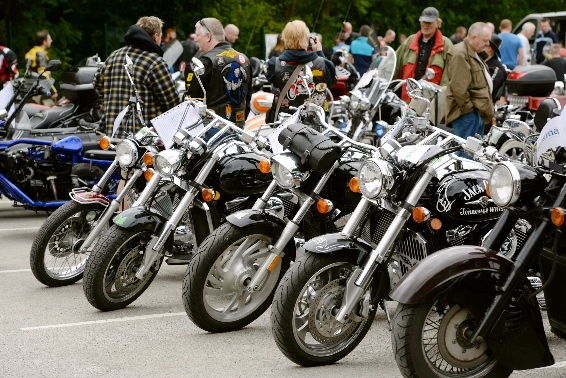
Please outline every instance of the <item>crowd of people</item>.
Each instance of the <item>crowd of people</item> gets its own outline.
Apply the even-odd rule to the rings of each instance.
[[[530,42],[537,28],[531,21],[524,24],[519,34],[513,34],[511,20],[501,20],[496,34],[494,24],[478,22],[468,27],[458,26],[449,38],[441,32],[442,21],[436,7],[426,7],[419,18],[420,28],[409,36],[399,35],[392,29],[375,38],[375,32],[369,25],[362,25],[357,33],[350,22],[344,22],[340,31],[336,33],[333,47],[324,46],[321,34],[311,33],[303,21],[290,21],[278,36],[276,44],[268,55],[267,79],[273,84],[275,93],[272,109],[268,114],[268,120],[273,120],[279,111],[304,101],[305,93],[289,93],[289,80],[293,81],[306,63],[317,73],[314,77],[317,90],[313,98],[318,101],[325,89],[335,84],[335,63],[349,61],[362,76],[379,57],[379,49],[385,46],[396,47],[397,63],[394,77],[401,79],[413,78],[418,80],[424,78],[427,70],[433,70],[434,76],[425,79],[446,88],[446,107],[445,120],[459,137],[483,133],[485,124],[490,124],[494,105],[505,92],[504,84],[507,73],[516,67],[542,63],[552,68],[556,73],[558,80],[564,80],[566,69],[565,49],[560,45],[548,19],[540,20],[540,33],[532,50]],[[149,119],[177,104],[180,100],[170,73],[183,70],[186,78],[186,96],[201,98],[205,95],[190,68],[181,67],[182,62],[189,62],[193,56],[198,56],[206,69],[200,78],[206,90],[207,105],[216,112],[236,124],[243,125],[248,113],[251,90],[251,66],[248,57],[231,47],[239,38],[239,28],[233,24],[223,25],[216,18],[204,18],[195,23],[195,30],[183,41],[178,41],[175,28],[168,28],[162,33],[163,21],[154,16],[140,18],[124,36],[126,46],[115,51],[109,56],[95,78],[96,87],[103,99],[105,114],[102,122],[109,128],[119,111],[128,104],[130,86],[123,71],[118,68],[127,53],[134,60],[134,80],[144,103],[144,117]],[[34,74],[40,74],[49,59],[48,51],[53,41],[47,29],[36,34],[36,45],[24,56]],[[16,54],[7,48],[0,45],[0,85],[4,84],[18,75]],[[401,98],[408,100],[407,92],[402,87]],[[332,59],[334,54],[339,54],[342,60]],[[54,100],[58,94],[53,90]]]

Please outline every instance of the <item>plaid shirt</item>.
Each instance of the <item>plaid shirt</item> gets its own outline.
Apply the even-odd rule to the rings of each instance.
[[[146,51],[136,47],[128,45],[113,52],[106,60],[103,66],[99,69],[94,78],[94,87],[104,100],[104,114],[101,121],[101,128],[106,128],[108,136],[112,134],[114,121],[117,116],[128,104],[130,96],[136,96],[124,67],[126,62],[125,55],[129,56],[133,62],[133,79],[141,100],[143,118],[148,126],[151,119],[175,106],[181,102],[165,61],[158,54]],[[131,117],[124,117],[115,137],[124,138],[127,132],[131,132]],[[136,132],[140,127],[140,121],[136,120]]]

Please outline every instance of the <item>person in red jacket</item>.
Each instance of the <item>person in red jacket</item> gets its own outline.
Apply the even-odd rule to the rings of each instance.
[[[428,67],[432,68],[435,72],[435,76],[430,81],[439,85],[447,85],[447,78],[444,74],[447,53],[452,46],[450,39],[442,35],[439,29],[439,13],[437,9],[433,7],[427,7],[423,11],[419,19],[422,28],[416,33],[408,37],[399,47],[396,52],[397,58],[396,70],[394,77],[401,79],[413,78],[419,81],[424,75]],[[405,86],[402,87],[402,99],[408,102],[409,98],[406,92]]]

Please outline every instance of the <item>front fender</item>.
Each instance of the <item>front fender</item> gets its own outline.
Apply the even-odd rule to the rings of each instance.
[[[353,237],[343,233],[331,233],[312,238],[303,245],[306,252],[321,254],[334,255],[346,253],[351,255],[356,253],[358,263],[361,263],[372,250],[372,246],[363,240],[358,238]]]
[[[460,283],[470,276],[472,280],[481,276],[483,281],[490,280],[496,284],[499,278],[511,268],[513,262],[491,250],[476,246],[465,245],[445,249],[432,254],[419,262],[402,278],[391,292],[390,297],[394,300],[404,304],[414,304],[426,302],[436,299],[451,288],[456,286],[460,287]],[[467,286],[467,293],[482,294],[486,289],[485,285],[472,284]]]
[[[122,228],[129,229],[143,225],[143,228],[148,229],[153,231],[157,231],[158,227],[165,223],[166,219],[160,215],[150,211],[142,206],[130,208],[120,213],[113,218],[113,223]]]
[[[285,228],[286,224],[283,219],[280,218],[269,212],[263,210],[245,209],[232,214],[227,217],[226,221],[238,227],[244,227],[255,224],[268,224],[274,227],[281,228]]]

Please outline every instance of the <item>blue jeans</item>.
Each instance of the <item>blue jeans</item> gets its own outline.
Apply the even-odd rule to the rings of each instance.
[[[477,133],[483,137],[484,133],[484,123],[476,109],[471,112],[463,115],[452,121],[452,125],[454,130],[454,134],[464,139],[465,139],[469,136],[475,136]],[[457,151],[455,155],[469,159],[473,158],[461,151]]]

